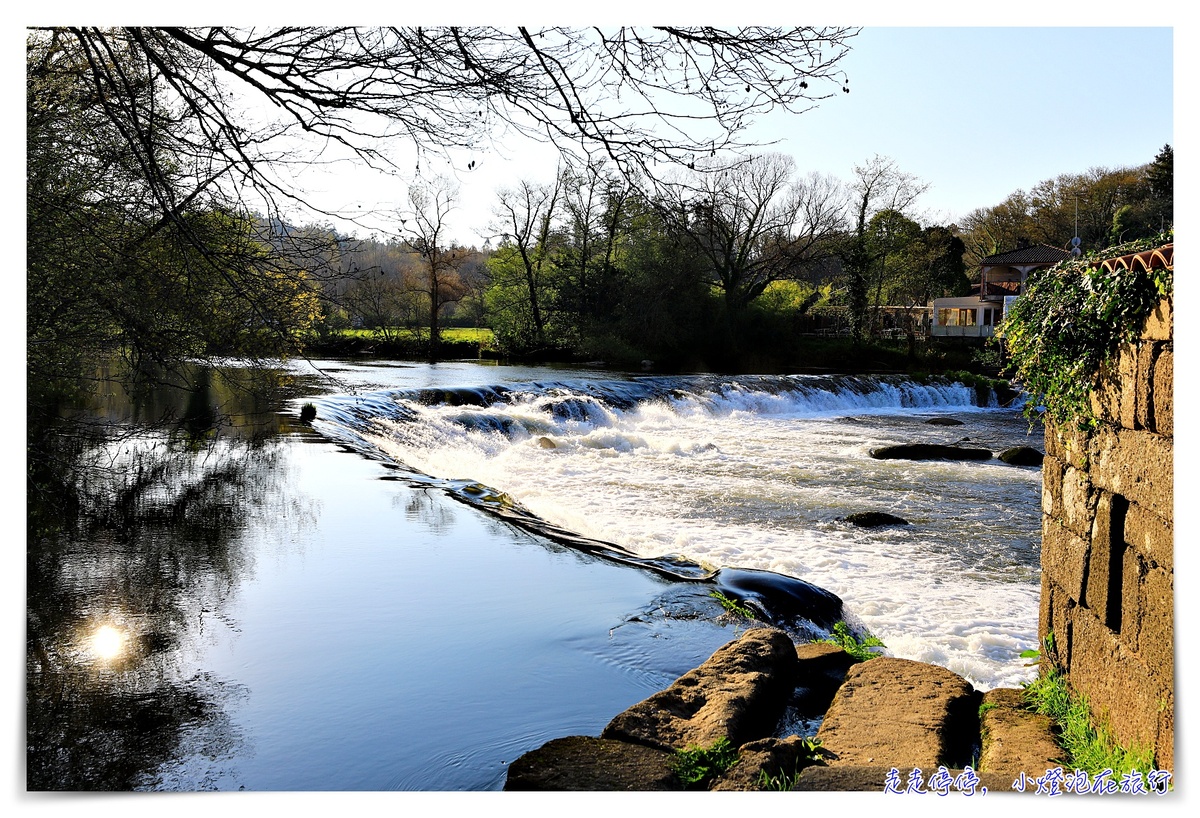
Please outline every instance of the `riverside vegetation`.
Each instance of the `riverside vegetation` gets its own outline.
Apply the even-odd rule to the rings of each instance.
[[[1066,677],[1057,663],[1054,637],[1052,632],[1043,640],[1043,651],[1028,651],[1021,655],[1034,660],[1043,667],[1037,678],[1024,687],[1025,699],[1030,710],[1051,718],[1057,726],[1057,738],[1065,753],[1064,762],[1091,775],[1109,771],[1119,776],[1134,771],[1141,773],[1143,780],[1154,767],[1154,754],[1152,749],[1144,747],[1126,747],[1115,739],[1108,724],[1093,717],[1086,697],[1071,690]]]
[[[1121,342],[1134,340],[1145,320],[1161,299],[1173,293],[1173,270],[1164,269],[1147,270],[1105,269],[1099,265],[1102,260],[1151,249],[1173,243],[1173,231],[1152,238],[1142,239],[1087,254],[1032,273],[1023,296],[1016,301],[998,333],[1009,358],[1008,371],[1031,393],[1039,397],[1041,405],[1056,424],[1090,428],[1096,425],[1090,398],[1102,370],[1110,362]],[[1037,417],[1039,402],[1026,404],[1027,416]]]

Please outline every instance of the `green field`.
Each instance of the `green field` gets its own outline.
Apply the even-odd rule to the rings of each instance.
[[[441,341],[446,342],[473,342],[488,345],[493,341],[493,331],[489,328],[452,327],[441,330]],[[345,329],[338,332],[343,338],[350,339],[376,340],[380,337],[378,331],[373,329]],[[399,328],[390,331],[398,338],[402,340],[415,340],[418,336],[410,330]]]

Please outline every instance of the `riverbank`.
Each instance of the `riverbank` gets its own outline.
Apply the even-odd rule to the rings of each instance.
[[[905,338],[856,344],[849,337],[793,336],[786,347],[750,350],[726,350],[722,354],[703,356],[686,352],[653,360],[637,355],[598,355],[568,350],[547,350],[524,356],[509,355],[489,338],[451,335],[440,340],[438,360],[482,360],[514,365],[572,364],[661,373],[715,371],[731,373],[878,374],[941,374],[961,371],[993,379],[1001,377],[999,353],[981,340],[959,339],[924,339],[916,348],[916,354],[911,356]],[[428,341],[412,334],[385,334],[354,331],[309,338],[304,345],[309,358],[354,357],[365,359],[421,361],[429,360]]]
[[[180,446],[159,450],[165,430],[122,438],[113,451],[139,451],[142,465],[162,470],[150,492],[119,515],[112,506],[28,543],[27,566],[26,786],[31,790],[463,791],[500,789],[509,761],[561,733],[598,731],[613,712],[629,706],[700,662],[737,632],[707,585],[669,582],[656,574],[579,552],[472,509],[439,491],[398,480],[393,469],[354,454],[296,421],[293,408],[248,401],[268,413],[257,426],[216,379],[206,401],[159,395],[141,411],[179,415]],[[117,390],[100,411],[112,420],[129,416]],[[100,631],[118,636],[118,652],[101,653],[94,638]],[[358,387],[371,385],[372,367],[354,373]]]

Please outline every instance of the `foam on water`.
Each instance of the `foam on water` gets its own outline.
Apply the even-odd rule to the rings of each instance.
[[[675,553],[715,567],[761,568],[795,576],[839,594],[848,610],[888,644],[887,654],[945,665],[981,688],[1012,686],[1032,677],[1018,653],[1035,646],[1039,587],[1040,472],[993,462],[914,462],[871,459],[870,448],[915,440],[952,444],[965,437],[995,450],[1025,442],[1026,425],[1013,411],[974,406],[975,391],[960,384],[924,385],[896,378],[708,377],[536,383],[437,395],[401,391],[322,402],[323,427],[434,479],[473,480],[511,496],[532,513],[566,529],[651,557]],[[908,527],[860,529],[838,520],[849,513],[882,510],[909,519]],[[927,426],[922,420],[950,409],[967,423],[958,427]]]

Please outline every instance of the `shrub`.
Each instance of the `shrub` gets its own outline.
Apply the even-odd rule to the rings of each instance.
[[[1118,269],[1112,273],[1099,265],[1105,259],[1154,248],[1173,241],[1172,232],[1153,239],[1128,243],[1064,262],[1032,274],[1023,295],[1015,301],[1005,321],[996,329],[1010,356],[1009,372],[1030,392],[1039,396],[1047,414],[1055,423],[1064,426],[1071,422],[1084,429],[1096,426],[1089,396],[1105,364],[1113,357],[1122,341],[1135,341],[1143,323],[1161,298],[1172,295],[1174,274],[1169,270],[1139,271]],[[1033,421],[1037,416],[1037,403],[1026,404],[1026,415]]]

